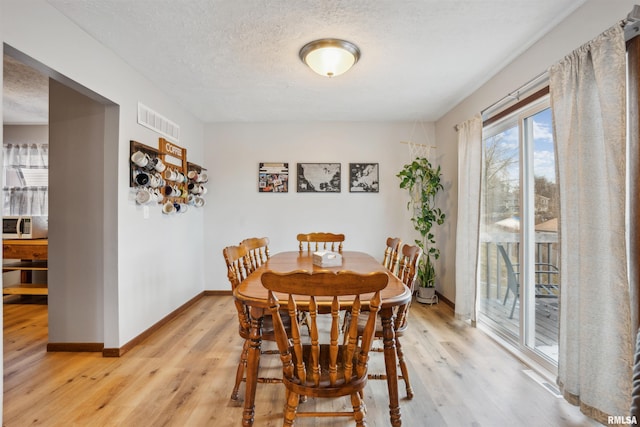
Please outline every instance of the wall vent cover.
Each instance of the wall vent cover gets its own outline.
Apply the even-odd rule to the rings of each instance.
[[[139,102],[138,105],[138,123],[141,125],[153,130],[171,140],[175,142],[179,142],[180,134],[180,126],[161,115],[143,104]]]

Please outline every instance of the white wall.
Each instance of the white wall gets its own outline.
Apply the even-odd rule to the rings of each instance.
[[[103,189],[95,189],[104,192],[106,209],[115,207],[116,218],[106,221],[104,233],[107,237],[102,251],[105,267],[104,288],[104,343],[109,349],[122,346],[204,289],[203,268],[203,213],[194,210],[181,217],[169,218],[161,214],[160,208],[150,210],[149,218],[144,220],[143,209],[136,206],[129,188],[129,140],[135,140],[157,148],[159,135],[137,124],[137,102],[143,103],[181,126],[181,138],[179,145],[188,148],[188,160],[207,166],[203,158],[203,124],[179,107],[158,88],[142,77],[119,58],[59,13],[44,0],[2,0],[2,42],[28,56],[28,64],[57,79],[78,84],[77,89],[100,95],[120,107],[118,145],[115,153],[105,153],[105,157],[117,155],[113,162],[117,166],[107,173]],[[70,306],[84,304],[81,298],[69,291]],[[73,342],[73,337],[59,336],[57,340]],[[77,197],[69,194],[58,197]]]
[[[438,233],[437,240],[441,242],[442,258],[437,267],[441,281],[438,289],[451,301],[455,301],[455,238],[457,203],[457,134],[454,130],[455,125],[463,122],[517,89],[577,48],[627,16],[636,1],[630,0],[590,0],[540,40],[471,95],[436,122],[436,138],[439,156],[443,169],[444,185],[448,190],[446,199],[443,199],[443,206],[449,219],[446,225]]]
[[[413,243],[415,235],[406,207],[408,197],[405,191],[399,189],[399,180],[395,175],[409,159],[408,146],[399,142],[410,138],[413,123],[324,123],[267,123],[210,124],[206,127],[205,164],[209,167],[210,185],[210,200],[205,213],[206,289],[219,290],[229,289],[222,252],[225,246],[238,244],[243,238],[268,236],[271,241],[271,253],[297,249],[296,234],[305,232],[324,231],[346,234],[345,250],[365,251],[382,260],[386,237],[400,237],[405,243]],[[342,164],[342,188],[340,193],[296,193],[296,164],[300,162],[336,162]],[[289,162],[290,186],[288,193],[259,193],[257,188],[258,166],[259,162]],[[350,193],[348,186],[348,166],[349,162],[378,162],[380,172],[380,193]],[[425,124],[432,140],[433,125]]]

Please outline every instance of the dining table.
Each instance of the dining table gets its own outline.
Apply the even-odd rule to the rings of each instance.
[[[388,285],[381,292],[381,304],[379,312],[383,329],[383,347],[388,388],[389,406],[391,426],[396,427],[401,426],[401,417],[399,404],[397,364],[395,342],[394,321],[394,308],[408,302],[412,296],[408,287],[396,276],[388,270],[374,257],[364,252],[350,251],[341,252],[341,265],[329,267],[322,267],[314,264],[313,251],[289,251],[275,254],[243,280],[233,291],[234,297],[248,307],[251,326],[250,331],[242,425],[246,427],[253,426],[255,413],[255,399],[261,350],[263,317],[269,311],[268,292],[261,283],[261,275],[267,271],[281,273],[296,271],[318,272],[323,271],[350,271],[363,274],[385,271],[389,277]],[[341,304],[349,305],[353,300],[341,300]],[[319,298],[319,305],[323,305]]]

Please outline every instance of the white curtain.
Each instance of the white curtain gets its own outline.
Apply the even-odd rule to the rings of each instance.
[[[558,174],[560,198],[561,269],[560,320],[558,383],[568,401],[579,405],[584,413],[604,423],[609,415],[626,415],[629,411],[635,329],[631,324],[631,305],[627,270],[625,210],[626,196],[626,131],[625,42],[622,28],[617,24],[549,69],[551,99],[558,164]]]
[[[482,151],[482,121],[480,113],[458,126],[458,203],[456,241],[456,279],[455,313],[457,318],[465,320],[470,320],[475,324],[476,316],[477,263],[479,243],[480,195],[481,185]]]

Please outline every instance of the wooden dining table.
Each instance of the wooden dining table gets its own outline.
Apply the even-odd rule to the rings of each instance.
[[[313,253],[306,251],[278,252],[240,283],[234,291],[234,297],[249,307],[251,327],[246,376],[245,398],[242,423],[246,427],[253,426],[255,411],[255,398],[261,349],[263,316],[268,310],[268,292],[261,282],[261,275],[267,271],[282,273],[299,270],[312,272],[345,270],[363,274],[382,271],[389,275],[388,285],[381,293],[382,302],[379,314],[382,322],[385,365],[388,387],[390,418],[392,427],[401,427],[401,418],[399,404],[397,364],[395,342],[395,335],[393,325],[394,307],[407,303],[411,297],[411,293],[401,280],[391,273],[372,256],[362,252],[346,251],[342,252],[342,265],[334,267],[319,267],[313,264]],[[341,301],[342,304],[349,304],[349,301]]]

